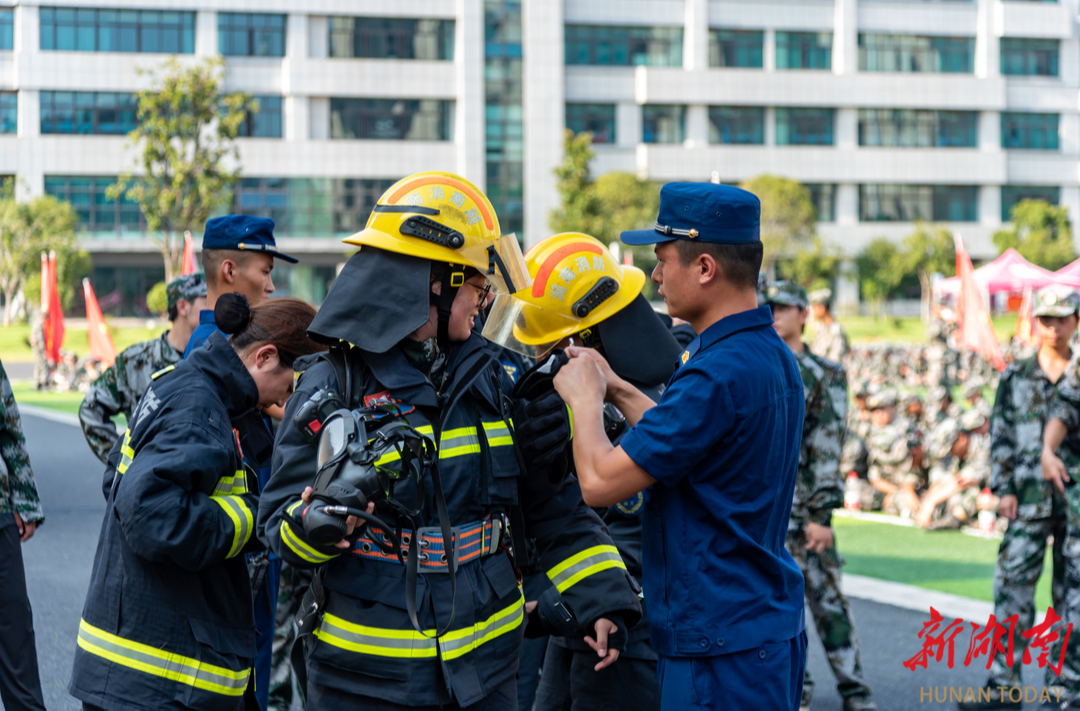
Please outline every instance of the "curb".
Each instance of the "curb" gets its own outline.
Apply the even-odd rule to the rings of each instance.
[[[28,415],[64,424],[81,428],[81,426],[78,416],[73,414],[28,404],[17,404],[18,409],[21,414]]]

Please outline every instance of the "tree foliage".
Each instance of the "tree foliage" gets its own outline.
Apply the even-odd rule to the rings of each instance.
[[[996,231],[992,239],[1000,253],[1014,247],[1025,259],[1039,266],[1055,271],[1075,260],[1077,256],[1072,242],[1071,227],[1066,208],[1049,204],[1042,200],[1023,200],[1013,207],[1011,212],[1012,228]]]
[[[904,256],[900,248],[891,240],[885,237],[877,237],[855,256],[854,260],[862,297],[870,303],[872,312],[876,317],[881,315],[882,303],[892,295],[903,279],[904,275]]]
[[[148,310],[152,313],[159,316],[167,314],[168,310],[168,305],[167,282],[157,282],[147,293],[146,298],[146,305]]]
[[[175,58],[168,61],[152,76],[152,86],[138,93],[138,125],[129,135],[130,142],[142,148],[135,175],[130,171],[121,175],[107,193],[111,200],[122,196],[139,204],[150,232],[156,234],[165,263],[167,281],[179,274],[183,252],[183,232],[188,229],[197,234],[216,210],[230,201],[233,187],[239,177],[238,154],[234,141],[248,113],[257,110],[257,103],[244,93],[221,94],[224,61],[218,56],[186,69]]]
[[[779,259],[794,256],[802,248],[811,243],[816,227],[816,211],[808,189],[797,181],[778,176],[764,174],[741,183],[740,187],[756,195],[761,202],[761,237],[763,244],[766,264],[773,264]]]
[[[777,263],[777,277],[798,283],[809,291],[824,288],[832,288],[835,281],[839,276],[844,257],[842,250],[834,245],[826,244],[818,235],[811,237],[809,245],[797,251],[793,257]]]
[[[39,196],[27,202],[20,202],[15,198],[13,181],[7,180],[0,195],[0,292],[4,297],[4,325],[10,325],[15,297],[22,290],[29,299],[28,284],[36,283],[38,299],[40,295],[41,252],[56,251],[58,283],[62,302],[68,304],[75,293],[72,281],[77,271],[80,280],[86,270],[87,254],[77,249],[75,231],[77,215],[70,205],[51,196]]]

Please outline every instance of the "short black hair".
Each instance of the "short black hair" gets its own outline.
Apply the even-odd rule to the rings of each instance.
[[[201,260],[207,284],[216,288],[219,273],[222,263],[227,259],[232,261],[240,268],[244,268],[256,252],[239,250],[213,249],[206,249],[201,251]]]
[[[705,253],[711,255],[721,267],[725,279],[738,289],[756,289],[763,259],[763,246],[760,241],[741,244],[722,244],[679,239],[674,241],[681,265],[686,266]]]
[[[178,317],[178,313],[177,304],[174,303],[168,306],[168,317],[169,321],[176,321]]]

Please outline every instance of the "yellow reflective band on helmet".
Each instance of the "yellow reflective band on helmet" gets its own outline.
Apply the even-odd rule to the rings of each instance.
[[[208,664],[195,659],[168,652],[161,649],[122,638],[95,627],[81,619],[77,645],[87,652],[122,666],[217,694],[239,697],[244,694],[252,668],[235,671],[222,667]]]
[[[233,541],[226,558],[231,558],[238,555],[251,537],[254,527],[254,517],[246,503],[240,496],[210,496],[211,500],[220,506],[233,523]]]
[[[518,628],[524,620],[524,596],[518,600],[489,618],[470,627],[449,632],[439,639],[439,644],[442,658],[447,661],[458,658],[474,650],[483,644]]]
[[[602,545],[589,548],[562,562],[546,573],[560,594],[587,577],[611,568],[627,569],[616,547],[609,545]]]
[[[429,636],[410,630],[398,630],[370,627],[353,623],[326,612],[320,626],[314,633],[321,641],[352,652],[377,656],[412,659],[433,658],[438,654],[435,638],[436,630],[427,631]]]
[[[246,472],[243,470],[237,470],[234,475],[220,477],[211,496],[220,496],[241,495],[248,492]]]
[[[154,380],[158,379],[161,376],[173,370],[177,367],[174,365],[170,365],[158,371],[157,371],[151,375],[151,379]]]
[[[125,474],[130,466],[135,455],[134,449],[130,447],[131,433],[131,428],[129,427],[125,434],[124,440],[121,449],[122,456],[119,464],[117,470],[121,475]]]
[[[306,561],[315,564],[321,564],[329,561],[337,556],[324,554],[313,548],[302,540],[297,534],[293,532],[291,522],[287,520],[282,520],[280,527],[281,539],[297,556]]]

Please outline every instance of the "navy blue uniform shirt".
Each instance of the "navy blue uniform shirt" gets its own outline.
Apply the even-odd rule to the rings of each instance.
[[[773,329],[770,309],[766,306],[720,319],[690,344],[661,399],[620,442],[626,454],[655,480],[645,507],[643,584],[656,651],[665,656],[709,656],[736,652],[797,637],[804,629],[804,578],[784,545],[795,483],[805,408],[802,381],[794,356]]]
[[[215,332],[219,333],[228,338],[216,325],[214,313],[213,309],[205,309],[200,311],[199,326],[192,332],[182,358],[186,359],[194,349],[201,347],[210,336]]]

